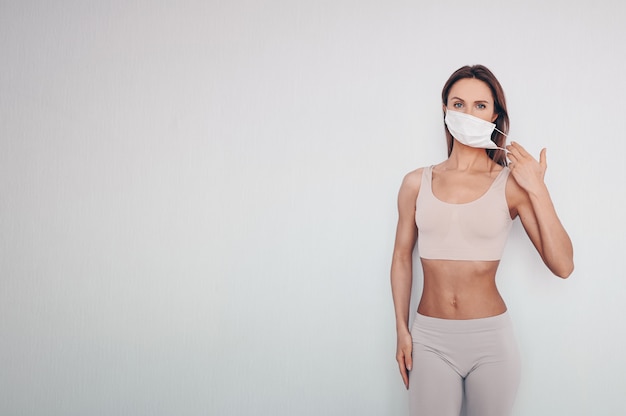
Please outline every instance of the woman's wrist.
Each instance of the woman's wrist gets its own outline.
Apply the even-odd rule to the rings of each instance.
[[[403,324],[397,324],[396,327],[397,334],[398,336],[405,335],[410,333],[408,326],[406,323],[401,323]]]

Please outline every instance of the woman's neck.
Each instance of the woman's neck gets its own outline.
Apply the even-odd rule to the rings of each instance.
[[[491,171],[497,164],[491,159],[489,157],[484,148],[474,148],[455,142],[449,157],[442,165],[445,169],[463,171]]]

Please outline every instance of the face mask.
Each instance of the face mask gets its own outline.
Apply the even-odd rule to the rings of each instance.
[[[495,124],[461,112],[450,110],[446,110],[445,123],[452,136],[461,143],[468,146],[477,148],[496,149],[506,150],[499,147],[491,140],[491,136],[494,129],[506,136],[507,135],[495,128]]]

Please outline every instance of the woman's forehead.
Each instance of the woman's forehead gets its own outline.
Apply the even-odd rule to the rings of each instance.
[[[449,98],[454,98],[454,97],[466,100],[468,99],[477,100],[492,100],[492,95],[491,90],[485,82],[474,78],[464,78],[454,83],[450,90]]]

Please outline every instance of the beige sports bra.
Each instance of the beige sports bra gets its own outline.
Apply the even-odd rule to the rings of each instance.
[[[431,259],[485,261],[500,260],[512,223],[505,195],[505,190],[509,169],[504,167],[486,192],[476,200],[466,203],[457,204],[444,202],[436,198],[432,191],[432,166],[423,169],[421,186],[416,202],[415,218],[418,229],[418,251],[421,258]]]

